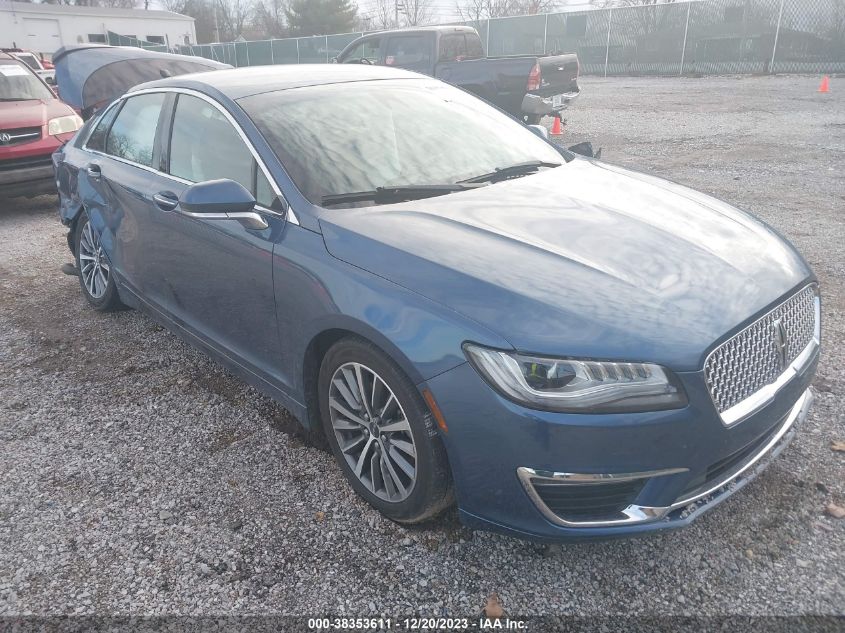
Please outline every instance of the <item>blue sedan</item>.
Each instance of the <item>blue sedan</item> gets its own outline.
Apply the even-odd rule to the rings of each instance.
[[[384,67],[324,65],[238,69],[171,77],[138,86],[105,108],[54,156],[61,209],[83,294],[95,310],[140,309],[290,410],[306,428],[323,433],[352,489],[390,519],[405,523],[423,522],[456,503],[466,525],[541,540],[604,538],[683,526],[743,486],[787,444],[808,412],[820,341],[820,302],[816,279],[801,255],[773,229],[727,204],[670,182],[570,154],[546,141],[542,135],[459,89],[420,75]]]

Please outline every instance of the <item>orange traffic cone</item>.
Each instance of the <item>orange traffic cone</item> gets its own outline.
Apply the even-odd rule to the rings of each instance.
[[[554,117],[551,133],[552,136],[561,136],[562,134],[561,121],[561,117]]]
[[[819,93],[830,93],[830,81],[829,76],[824,76],[821,82],[820,86],[818,90]]]

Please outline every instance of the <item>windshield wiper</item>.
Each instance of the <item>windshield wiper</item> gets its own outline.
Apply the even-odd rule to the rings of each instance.
[[[366,191],[324,195],[322,199],[323,206],[330,206],[340,204],[371,201],[377,204],[382,204],[429,198],[454,192],[477,188],[481,183],[445,183],[443,184],[433,184],[379,187],[374,190]]]
[[[560,163],[537,161],[530,161],[503,167],[498,167],[492,172],[484,174],[460,181],[462,183],[476,183],[495,182],[513,177],[530,174],[535,172],[542,168],[549,168],[560,167]]]

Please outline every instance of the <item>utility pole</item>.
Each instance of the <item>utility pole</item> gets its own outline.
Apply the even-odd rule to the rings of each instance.
[[[220,42],[220,37],[218,21],[217,8],[217,0],[210,0],[211,6],[213,11],[214,29],[214,42]]]

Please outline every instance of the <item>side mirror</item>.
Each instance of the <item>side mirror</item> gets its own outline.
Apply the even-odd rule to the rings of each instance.
[[[246,228],[258,230],[266,229],[269,225],[263,217],[254,210],[256,202],[252,194],[240,184],[230,179],[221,179],[199,182],[185,189],[178,203],[183,214],[200,219],[213,220],[233,219],[242,223]]]
[[[546,127],[541,125],[532,124],[527,126],[529,130],[538,136],[545,140],[549,140],[549,132]]]
[[[600,148],[596,151],[588,140],[587,141],[571,146],[567,149],[572,152],[589,158],[593,158],[599,160],[601,157],[602,149]]]

